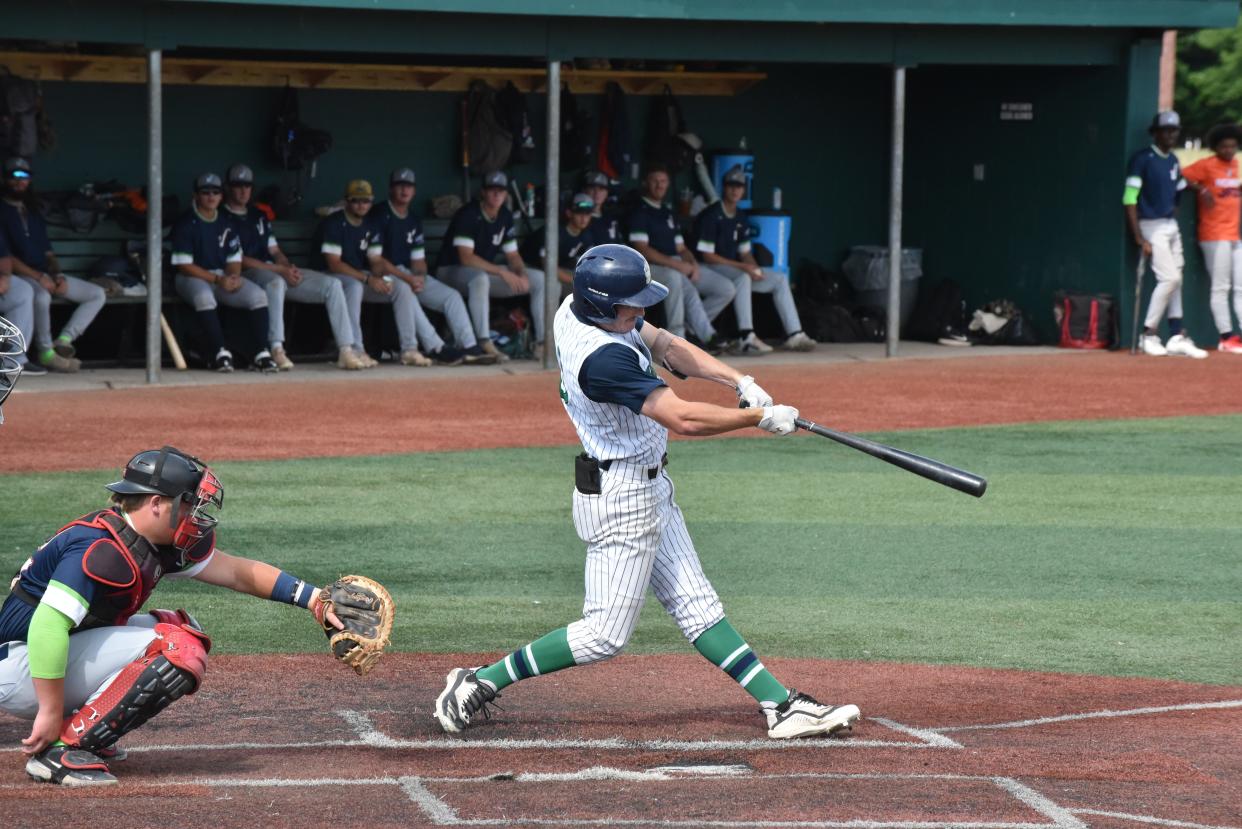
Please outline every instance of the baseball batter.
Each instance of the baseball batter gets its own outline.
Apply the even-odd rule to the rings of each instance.
[[[561,305],[554,322],[562,401],[585,450],[576,460],[573,518],[578,535],[587,546],[584,617],[527,644],[487,667],[453,669],[436,701],[434,716],[447,733],[461,732],[507,686],[514,682],[611,657],[622,651],[634,630],[649,586],[693,646],[755,698],[766,718],[769,738],[781,739],[830,734],[851,728],[861,715],[856,705],[826,705],[780,684],[725,617],[720,600],[704,574],[666,471],[668,430],[687,435],[712,435],[755,426],[779,436],[793,433],[798,411],[778,404],[751,379],[682,339],[643,321],[643,310],[667,297],[669,289],[653,281],[646,259],[628,247],[608,243],[588,250],[575,266],[573,295]],[[736,409],[683,400],[655,374],[657,363],[676,374],[728,384],[749,407]]]
[[[317,589],[269,564],[227,554],[215,548],[216,513],[223,503],[223,487],[212,471],[197,459],[168,446],[134,455],[119,480],[106,486],[113,494],[110,507],[73,520],[39,548],[12,580],[11,591],[0,608],[0,711],[33,721],[29,737],[21,741],[28,774],[35,780],[75,787],[117,783],[108,766],[126,758],[116,741],[185,694],[193,694],[202,682],[211,640],[185,610],[137,612],[161,578],[189,578],[304,608],[338,629],[345,627],[334,612],[322,612]]]

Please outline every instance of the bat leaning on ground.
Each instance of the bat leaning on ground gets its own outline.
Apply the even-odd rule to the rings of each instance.
[[[796,418],[795,423],[798,428],[838,442],[940,484],[976,497],[982,497],[986,490],[987,482],[983,477],[948,465],[938,461],[898,449],[847,433],[831,429],[802,418]]]
[[[160,326],[165,343],[168,348],[176,369],[185,371],[188,367],[178,342],[162,311],[160,315]],[[145,283],[147,280],[147,274],[139,253],[131,252],[130,259],[142,275]]]
[[[1139,319],[1143,279],[1147,265],[1147,255],[1140,253],[1136,271],[1132,325],[1132,333],[1130,349],[1130,355],[1138,354],[1140,320]]]

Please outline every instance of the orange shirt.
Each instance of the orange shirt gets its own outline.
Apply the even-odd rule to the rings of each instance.
[[[1200,241],[1239,241],[1239,225],[1242,219],[1242,190],[1240,190],[1239,163],[1236,157],[1229,163],[1214,155],[1196,162],[1183,170],[1183,175],[1187,180],[1208,188],[1214,198],[1213,204],[1209,207],[1201,196],[1198,203],[1199,210],[1198,237]]]

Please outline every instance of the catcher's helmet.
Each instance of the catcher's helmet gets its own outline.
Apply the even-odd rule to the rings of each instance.
[[[105,485],[108,490],[121,494],[156,494],[171,497],[192,497],[197,491],[206,467],[201,461],[173,447],[166,446],[159,450],[149,450],[141,452],[132,457],[124,468],[121,480]]]
[[[648,263],[642,255],[627,246],[616,244],[603,244],[589,249],[580,257],[575,267],[573,285],[573,308],[579,317],[596,324],[612,322],[616,319],[616,306],[645,308],[657,304],[669,294],[665,286],[653,281]]]
[[[0,405],[2,405],[15,385],[22,371],[21,357],[26,353],[26,345],[21,331],[8,320],[0,315]],[[4,418],[0,413],[0,424]]]

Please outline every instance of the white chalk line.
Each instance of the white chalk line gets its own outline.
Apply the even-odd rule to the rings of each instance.
[[[1083,808],[1076,808],[1069,810],[1075,814],[1103,817],[1136,822],[1189,829],[1242,829],[1242,827],[1218,825],[1210,825],[1192,822],[1160,818],[1144,815],[1113,812]]]
[[[936,733],[981,730],[1022,728],[1061,722],[1075,721],[1100,718],[1114,718],[1186,711],[1242,708],[1242,700],[1227,700],[1214,702],[1192,703],[1165,706],[1137,708],[1122,710],[1103,710],[999,723],[927,728],[927,731]]]
[[[869,717],[869,721],[874,722],[896,731],[915,737],[930,747],[958,749],[964,748],[961,744],[931,729],[925,729],[909,726],[881,717]]]

